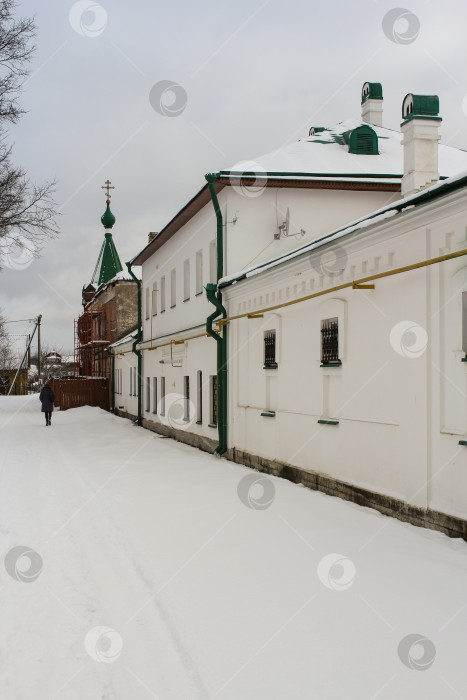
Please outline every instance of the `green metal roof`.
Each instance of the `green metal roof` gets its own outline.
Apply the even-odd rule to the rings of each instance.
[[[105,239],[102,245],[92,279],[92,283],[98,285],[104,284],[114,277],[119,272],[123,270],[123,268],[110,231],[105,232]]]

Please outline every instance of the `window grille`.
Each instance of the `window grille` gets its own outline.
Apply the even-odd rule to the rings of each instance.
[[[339,357],[338,326],[338,318],[333,318],[322,321],[321,328],[322,339],[321,340],[321,358],[322,364],[341,364]]]
[[[276,330],[270,330],[264,332],[264,367],[277,368],[276,355]]]
[[[184,420],[189,422],[190,418],[190,393],[189,376],[184,376],[184,394],[185,392],[184,401]]]
[[[150,410],[150,379],[148,376],[146,379],[146,411],[149,412]]]
[[[202,424],[202,371],[199,370],[197,373],[197,381],[198,385],[197,390],[197,422]]]
[[[161,377],[161,396],[160,413],[161,415],[165,415],[165,377]]]
[[[217,425],[217,378],[216,374],[211,377],[211,425]]]
[[[157,415],[157,377],[153,377],[153,413]]]

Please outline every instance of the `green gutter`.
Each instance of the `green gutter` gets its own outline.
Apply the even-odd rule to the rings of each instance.
[[[206,332],[217,341],[217,388],[218,418],[217,418],[219,442],[215,452],[222,456],[227,450],[227,326],[223,326],[221,334],[214,331],[212,327],[215,318],[221,315],[224,319],[228,315],[222,303],[222,292],[217,291],[217,284],[208,283],[206,287],[207,298],[214,306],[216,310],[206,319]],[[217,219],[217,281],[223,277],[223,220],[215,188],[215,182],[220,174],[206,174],[206,178]]]
[[[135,347],[140,343],[142,334],[141,326],[142,322],[141,303],[141,281],[136,278],[131,268],[131,262],[127,262],[126,265],[129,273],[133,279],[137,284],[137,294],[138,316],[137,336],[132,345],[132,352],[137,355],[138,360],[137,373],[137,387],[138,407],[137,424],[142,426],[141,383],[142,359],[142,352]]]
[[[258,170],[234,171],[222,170],[216,174],[216,178],[220,176],[225,177],[230,177],[232,176],[246,178],[250,177],[255,179],[264,178],[273,179],[279,177],[287,177],[291,178],[302,177],[315,177],[338,178],[357,178],[394,179],[401,179],[403,174],[366,173],[347,173],[343,172],[339,173],[312,172],[264,171],[258,165]]]

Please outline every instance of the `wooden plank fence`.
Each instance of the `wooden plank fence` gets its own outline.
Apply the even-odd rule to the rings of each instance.
[[[60,407],[61,411],[86,405],[91,406],[96,406],[108,411],[110,410],[109,380],[106,378],[79,378],[75,379],[53,379],[49,380],[55,394],[55,406]]]

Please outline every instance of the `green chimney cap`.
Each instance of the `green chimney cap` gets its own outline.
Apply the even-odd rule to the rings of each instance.
[[[116,222],[116,218],[115,217],[112,213],[109,206],[111,200],[107,200],[107,207],[105,212],[102,216],[101,218],[101,222],[106,230],[111,229],[115,223]]]
[[[407,120],[417,117],[433,119],[434,117],[439,119],[439,97],[436,95],[416,95],[409,93],[405,97],[402,103],[402,117]]]
[[[375,83],[365,82],[362,88],[362,93],[361,102],[362,106],[368,99],[376,99],[381,100],[383,99],[382,84],[380,83]]]

